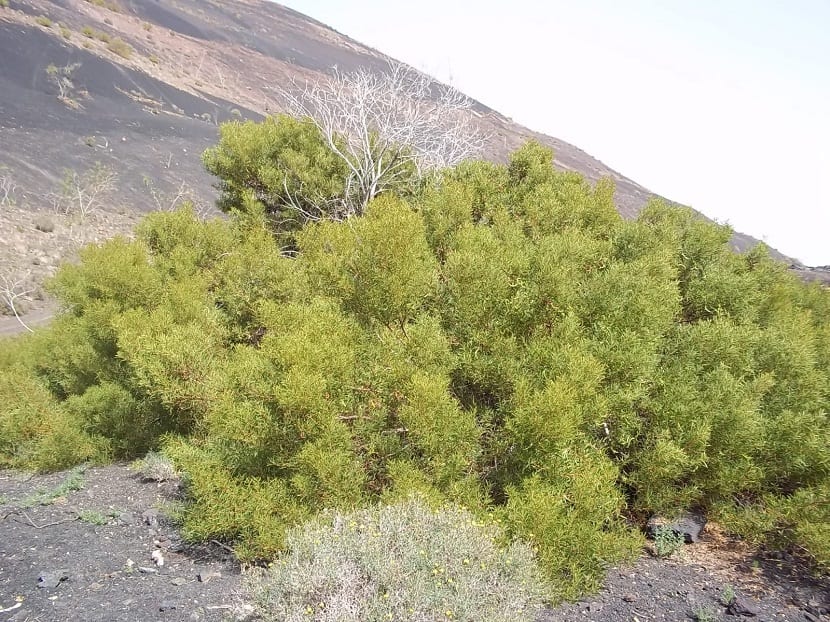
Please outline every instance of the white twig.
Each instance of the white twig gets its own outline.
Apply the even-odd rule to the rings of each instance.
[[[0,206],[10,206],[14,204],[13,195],[16,189],[16,186],[10,176],[4,175],[0,177]]]
[[[21,607],[23,602],[19,602],[7,608],[1,609],[0,608],[0,613],[6,613],[17,609]]]
[[[28,289],[22,289],[30,273],[28,271],[23,277],[16,280],[11,276],[5,273],[0,273],[0,299],[8,308],[23,328],[29,332],[34,332],[22,319],[16,305],[18,299],[23,299],[34,290]]]
[[[83,219],[100,206],[104,199],[114,190],[118,173],[99,163],[84,174],[79,174],[75,171],[67,170],[64,177],[61,198],[60,202],[53,202],[56,208],[66,204],[65,209],[66,213],[75,212]]]
[[[210,210],[201,203],[192,187],[182,180],[175,192],[171,193],[162,192],[153,182],[151,178],[144,176],[144,184],[158,211],[173,211],[185,203],[190,203],[196,211],[197,215],[204,218]]]

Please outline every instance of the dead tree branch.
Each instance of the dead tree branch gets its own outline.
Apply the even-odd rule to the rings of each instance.
[[[71,170],[65,170],[61,196],[62,200],[60,204],[66,213],[76,213],[83,219],[100,206],[115,188],[117,180],[117,172],[99,163],[85,173],[81,174]]]
[[[5,175],[0,176],[0,206],[9,206],[14,205],[14,200],[13,195],[16,189],[16,186],[9,175],[3,174]]]
[[[16,279],[12,276],[6,273],[0,273],[0,299],[11,312],[24,329],[30,332],[34,332],[21,318],[17,305],[18,300],[25,299],[33,290],[24,288],[30,273],[28,271],[22,278]]]
[[[486,140],[474,122],[471,100],[453,88],[435,83],[431,78],[400,64],[391,64],[386,72],[376,73],[363,69],[350,73],[341,73],[335,68],[333,75],[324,81],[279,91],[290,113],[299,117],[308,117],[318,126],[328,146],[346,165],[349,172],[345,199],[348,209],[339,218],[362,213],[370,200],[385,190],[411,183],[431,171],[454,165],[479,153]]]

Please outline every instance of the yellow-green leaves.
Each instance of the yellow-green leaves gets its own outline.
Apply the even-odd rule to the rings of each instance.
[[[363,323],[377,322],[384,325],[401,324],[410,320],[435,297],[437,286],[437,264],[427,244],[422,218],[401,200],[389,197],[381,197],[372,202],[365,216],[341,222],[324,222],[307,227],[298,237],[303,264],[314,287],[338,297]]]

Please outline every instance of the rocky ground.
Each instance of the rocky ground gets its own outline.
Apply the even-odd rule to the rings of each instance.
[[[12,305],[18,313],[36,321],[38,316],[28,316],[31,311],[40,311],[51,307],[42,287],[45,280],[54,274],[61,263],[75,260],[80,249],[87,244],[101,242],[117,235],[130,235],[139,215],[128,210],[95,209],[82,216],[65,206],[56,208],[47,206],[45,198],[41,207],[7,205],[0,207],[0,315],[11,319],[0,318],[0,335],[20,331],[14,319]]]
[[[231,553],[219,544],[184,545],[166,515],[174,498],[175,486],[145,480],[125,466],[113,466],[66,473],[33,477],[16,473],[0,473],[0,607],[0,620],[13,622],[79,620],[88,621],[217,620],[232,619],[240,580],[240,569]]]
[[[176,621],[253,619],[240,594],[242,570],[225,544],[211,541],[197,546],[184,544],[169,517],[178,492],[175,483],[148,481],[125,465],[115,465],[42,476],[0,471],[0,621]],[[795,571],[793,561],[784,554],[775,559],[754,558],[752,551],[709,528],[699,543],[685,547],[668,560],[645,555],[633,565],[609,569],[605,587],[599,594],[546,611],[539,622],[581,621],[712,620],[740,619],[745,616],[756,620],[813,622],[830,619],[830,588]]]

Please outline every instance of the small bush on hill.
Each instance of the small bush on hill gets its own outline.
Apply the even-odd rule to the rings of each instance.
[[[132,56],[133,48],[128,43],[117,37],[108,41],[107,49],[112,52],[123,58],[128,59]]]

